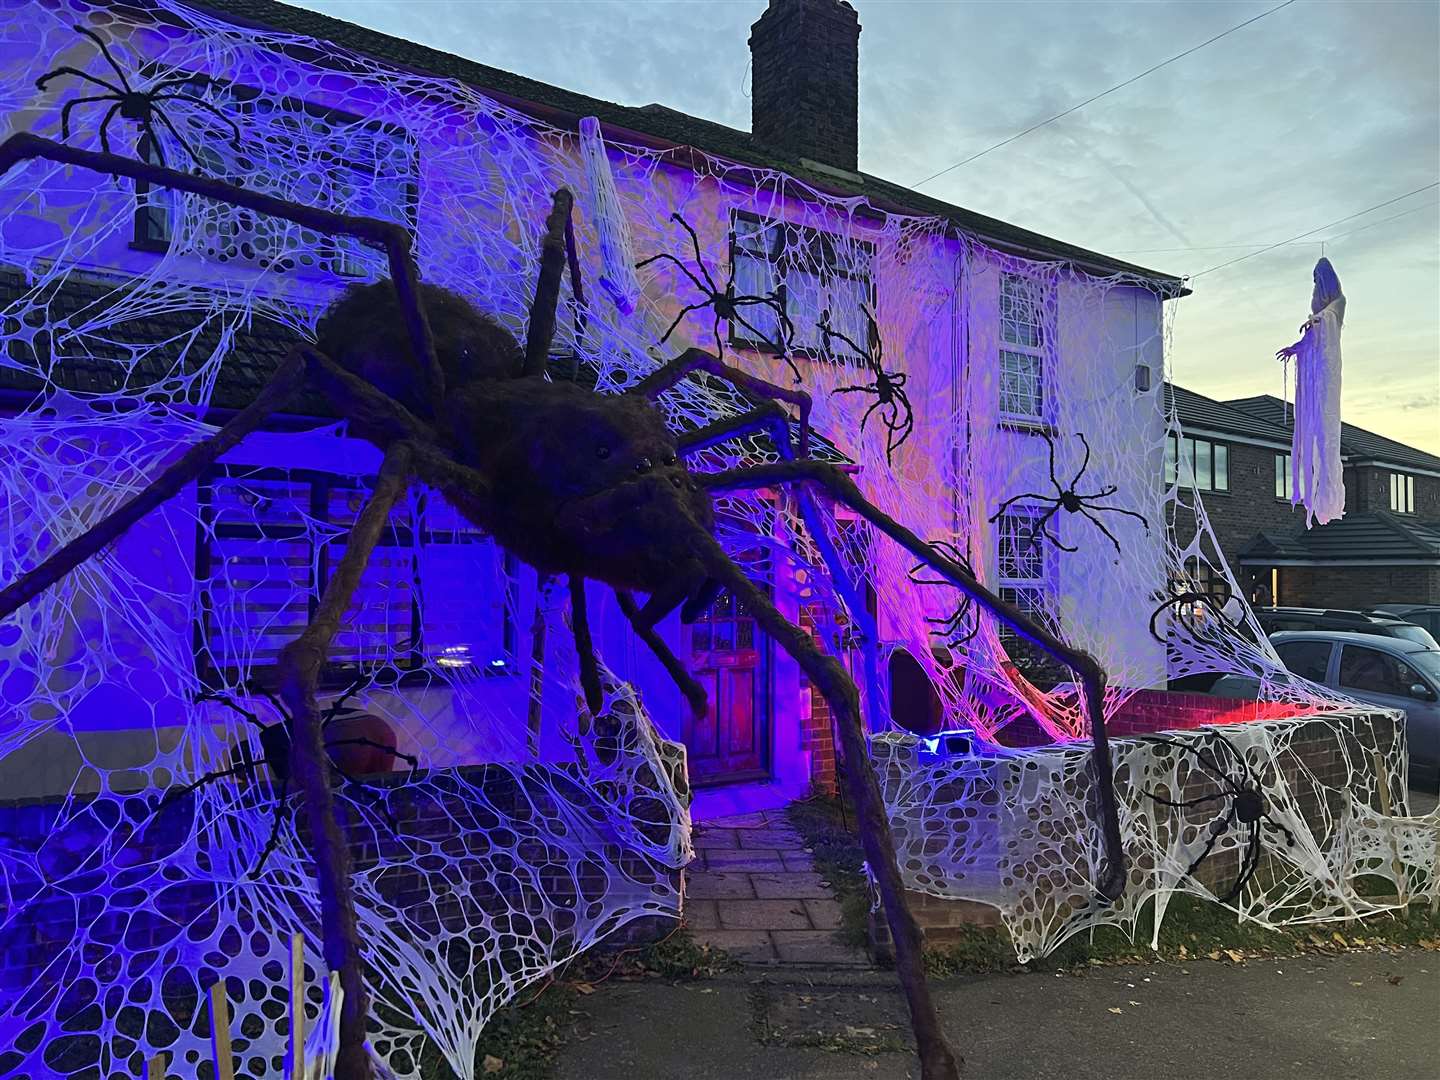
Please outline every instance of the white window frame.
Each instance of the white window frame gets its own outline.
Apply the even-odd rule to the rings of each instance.
[[[1392,512],[1408,514],[1415,513],[1414,475],[1398,472],[1389,472],[1390,508]]]
[[[998,595],[1043,625],[1049,623],[1046,604],[1055,594],[1057,569],[1051,546],[1042,533],[1031,543],[1028,536],[1036,521],[1045,512],[1042,507],[1026,504],[1017,504],[1007,509],[996,521],[995,535],[996,553],[996,590]],[[1001,641],[1013,641],[1016,637],[1015,632],[1002,625],[1000,632]],[[1015,551],[1007,556],[1006,543],[1020,545]]]
[[[1291,501],[1293,488],[1292,482],[1291,457],[1288,453],[1279,452],[1275,453],[1275,474],[1274,479],[1275,499],[1285,501]]]
[[[1049,398],[1050,334],[1045,324],[1050,288],[1048,284],[1036,278],[1012,272],[1001,272],[997,314],[999,325],[998,372],[999,412],[1002,421],[1027,425],[1044,424],[1049,414]],[[1016,385],[1021,380],[1031,380],[1032,386]]]

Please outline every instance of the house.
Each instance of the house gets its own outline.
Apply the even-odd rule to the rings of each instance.
[[[1163,579],[1160,470],[1162,302],[1184,292],[1180,280],[916,193],[858,170],[858,15],[839,0],[773,0],[752,27],[753,130],[743,132],[661,107],[607,103],[270,0],[201,0],[188,6],[127,4],[123,20],[89,23],[131,59],[196,75],[189,87],[241,124],[238,141],[200,110],[183,120],[204,169],[298,201],[399,222],[414,233],[422,272],[521,330],[549,188],[559,176],[580,194],[576,234],[590,290],[586,322],[569,300],[551,372],[614,388],[629,376],[605,357],[656,358],[712,343],[748,371],[786,386],[795,373],[816,398],[815,424],[876,500],[925,536],[957,542],[985,582],[1091,648],[1127,686],[1164,686],[1165,652],[1136,616]],[[172,427],[131,453],[148,462],[244,405],[345,284],[384,274],[375,252],[208,203],[86,176],[32,173],[49,202],[12,176],[0,189],[8,361],[0,367],[7,406],[32,424],[41,391],[75,402],[120,395],[166,405]],[[183,717],[195,682],[245,687],[304,622],[376,462],[373,448],[337,429],[324,401],[313,400],[273,423],[123,541],[85,587],[98,619],[116,582],[153,600],[144,634],[168,624],[175,638],[161,656],[151,645],[123,686],[105,677],[84,633],[52,645],[84,678],[46,699],[83,738],[42,730],[0,760],[9,791],[38,798],[94,784],[83,757],[138,763]],[[438,767],[514,752],[475,732],[474,713],[512,717],[532,751],[563,753],[568,695],[532,696],[531,668],[560,666],[564,602],[485,538],[433,500],[396,527],[353,627],[338,638],[333,691],[363,666],[385,660],[403,672],[391,690],[400,745]],[[834,750],[824,705],[742,609],[724,597],[691,627],[671,616],[661,634],[710,689],[711,715],[692,724],[665,673],[638,645],[607,589],[590,599],[600,651],[616,673],[637,686],[661,730],[685,743],[702,807],[782,800],[834,782]],[[63,64],[100,73],[103,62],[58,1],[12,14],[4,61],[17,75],[8,128],[58,136],[61,108],[79,93],[61,78],[36,91],[35,75]],[[740,512],[727,542],[766,578],[782,611],[823,633],[835,617],[835,589],[794,561],[793,516],[782,497],[762,495]],[[905,649],[931,665],[929,623],[954,601],[916,588],[899,560],[867,567],[863,549],[852,560],[871,575],[870,617],[885,653]],[[825,331],[833,327],[854,343],[884,340],[886,362],[905,372],[917,435],[892,456],[867,411],[865,359]],[[789,358],[770,348],[773,308],[755,307],[759,332],[698,307],[684,224],[717,281],[776,297],[796,335]],[[1058,470],[1120,487],[1106,534],[1054,506]],[[982,733],[1023,711],[1008,686],[990,679]],[[172,139],[140,139],[117,119],[110,135],[150,158],[183,155]],[[674,255],[627,283],[625,259],[604,260],[623,233],[633,256]],[[86,412],[99,447],[119,461],[123,436]],[[990,626],[955,658],[1005,655]],[[94,145],[99,115],[71,117],[76,145]],[[596,169],[612,177],[616,199],[605,217]],[[64,333],[36,332],[22,316],[39,312]],[[695,415],[719,407],[700,384]],[[11,479],[11,503],[40,496]],[[1042,526],[1067,545],[1038,543]],[[871,701],[872,727],[890,719]],[[1121,551],[1133,574],[1112,573]]]
[[[1167,449],[1167,482],[1174,482],[1178,461],[1194,462],[1191,469],[1219,548],[1251,599],[1280,605],[1364,609],[1391,602],[1440,603],[1440,457],[1342,422],[1341,445],[1347,510],[1340,520],[1306,529],[1303,508],[1291,505],[1290,453],[1294,411],[1278,398],[1267,395],[1220,401],[1174,385],[1170,386],[1183,442]]]

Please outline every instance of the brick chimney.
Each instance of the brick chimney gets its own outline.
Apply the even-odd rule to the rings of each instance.
[[[806,158],[850,173],[858,170],[858,38],[861,29],[856,11],[843,0],[769,0],[769,7],[753,25],[749,43],[752,55],[752,134],[757,141],[795,157]]]

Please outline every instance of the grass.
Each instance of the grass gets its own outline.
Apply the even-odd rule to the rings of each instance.
[[[1234,912],[1213,902],[1183,894],[1171,896],[1160,929],[1158,953],[1148,947],[1153,927],[1153,901],[1140,911],[1133,942],[1116,927],[1103,927],[1072,937],[1047,956],[1022,965],[1017,962],[1013,943],[1005,927],[961,927],[959,940],[940,947],[927,947],[927,968],[934,977],[1019,970],[1049,971],[1112,963],[1229,959],[1377,947],[1418,947],[1440,950],[1440,915],[1431,914],[1428,905],[1418,904],[1392,915],[1376,915],[1362,921],[1271,929],[1237,919]],[[852,812],[836,798],[813,798],[790,806],[789,819],[813,850],[817,868],[832,884],[843,909],[841,936],[849,943],[864,945],[870,900]],[[1361,893],[1377,894],[1394,887],[1382,879],[1359,883]]]
[[[577,1006],[606,980],[655,978],[672,981],[699,980],[732,970],[739,965],[725,951],[699,944],[682,928],[653,943],[622,949],[601,945],[583,953],[556,971],[542,986],[523,991],[489,1020],[475,1052],[476,1074],[501,1080],[550,1080],[557,1057],[578,1014]],[[423,1080],[452,1080],[454,1074],[437,1049],[428,1044],[419,1064]]]

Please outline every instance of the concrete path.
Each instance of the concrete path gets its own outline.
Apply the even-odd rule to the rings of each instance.
[[[780,809],[696,823],[694,836],[697,858],[686,870],[684,921],[696,941],[725,949],[744,964],[817,964],[835,967],[865,967],[869,961],[863,951],[846,947],[834,939],[841,917],[840,905],[815,869],[803,842]]]
[[[967,1058],[965,1076],[974,1080],[1250,1080],[1431,1080],[1440,1075],[1440,954],[1414,950],[1393,954],[1367,952],[1223,963],[1092,968],[1075,975],[1021,974],[976,977],[939,984],[937,999],[954,1044]],[[917,1077],[903,1004],[890,977],[877,973],[812,973],[809,978],[785,967],[769,973],[678,985],[654,981],[608,985],[576,1007],[576,1024],[558,1063],[556,1080],[913,1080]]]

